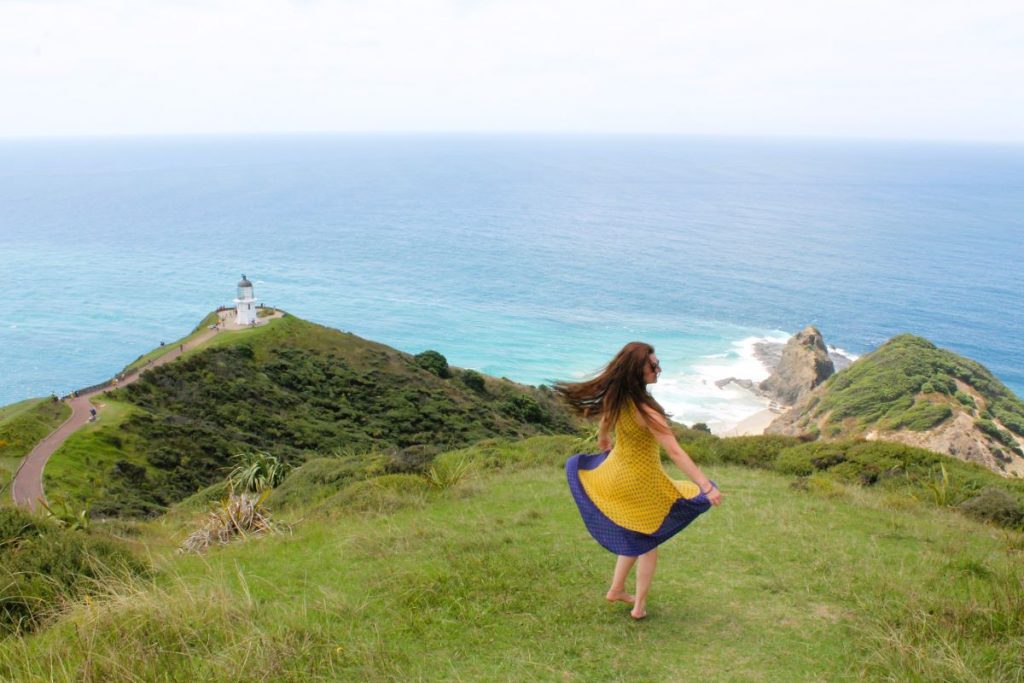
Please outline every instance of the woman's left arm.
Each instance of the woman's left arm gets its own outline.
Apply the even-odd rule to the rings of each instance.
[[[663,416],[655,410],[643,405],[644,417],[648,424],[648,427],[657,441],[666,451],[675,464],[695,483],[714,505],[718,505],[721,501],[721,492],[710,481],[679,444]]]
[[[598,448],[602,451],[610,451],[612,447],[611,430],[607,414],[603,414],[600,420],[598,438]]]

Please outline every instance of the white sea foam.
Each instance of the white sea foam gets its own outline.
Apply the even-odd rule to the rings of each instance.
[[[715,383],[729,378],[744,379],[759,382],[769,377],[770,371],[755,355],[755,345],[760,342],[785,343],[789,337],[781,333],[771,335],[747,337],[731,343],[729,351],[702,355],[694,362],[687,364],[683,358],[678,372],[667,371],[651,391],[676,420],[688,424],[704,421],[716,434],[728,431],[744,419],[768,407],[770,402],[733,383],[720,387]]]
[[[852,362],[858,360],[860,356],[839,347],[829,345],[828,350],[830,354],[837,355],[844,357],[848,359]]]

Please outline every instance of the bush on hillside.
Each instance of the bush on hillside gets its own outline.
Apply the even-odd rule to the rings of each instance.
[[[354,511],[376,513],[381,514],[393,512],[411,506],[418,506],[424,504],[432,487],[423,476],[414,474],[388,474],[351,483],[339,492],[325,501],[319,506],[320,510],[341,512]]]
[[[719,455],[714,452],[714,445],[721,439],[702,429],[688,428],[673,421],[670,425],[676,438],[682,447],[691,457],[694,461],[701,465],[717,463],[721,461]],[[667,453],[662,452],[663,459],[667,457]]]
[[[472,473],[475,466],[473,461],[466,457],[459,459],[448,458],[435,460],[424,475],[427,482],[434,488],[438,490],[447,490],[457,485]]]
[[[548,417],[545,411],[541,407],[537,400],[526,394],[518,394],[513,396],[504,403],[502,408],[505,413],[514,418],[521,421],[534,424],[543,423],[548,421]]]
[[[351,482],[385,474],[390,459],[384,454],[356,454],[340,457],[316,458],[291,471],[281,484],[273,490],[267,500],[267,504],[276,510],[312,505],[340,491]]]
[[[991,438],[1017,452],[1020,453],[1021,449],[1015,438],[1008,432],[999,428],[995,423],[988,419],[979,419],[974,422],[976,428],[977,428]]]
[[[581,451],[581,447],[586,446],[586,442],[576,437],[564,435],[557,436],[538,436],[518,441],[491,439],[481,441],[470,447],[440,454],[435,460],[435,464],[444,467],[453,467],[463,460],[473,463],[475,468],[486,469],[521,469],[540,466],[551,466],[562,468],[570,456]]]
[[[961,391],[956,391],[954,395],[958,402],[967,407],[973,410],[975,410],[977,406],[973,397],[966,393]]]
[[[827,441],[795,445],[784,449],[779,453],[775,462],[774,469],[782,473],[805,477],[817,471],[827,470],[841,463],[846,461],[847,443]]]
[[[806,443],[782,450],[776,462],[775,469],[780,472],[805,477],[814,473],[825,473],[842,481],[867,486],[880,485],[912,495],[919,499],[942,505],[957,505],[968,499],[979,496],[983,490],[989,487],[997,488],[1016,500],[1024,499],[1024,482],[1005,479],[976,464],[963,462],[938,453],[897,443],[881,441],[852,440],[848,441]],[[1009,518],[993,515],[993,520]]]
[[[743,436],[718,439],[710,444],[710,461],[767,469],[773,468],[776,459],[783,450],[799,443],[799,439],[795,437],[776,435],[765,435],[763,436]]]
[[[414,356],[414,361],[417,366],[441,378],[446,378],[450,377],[450,373],[447,359],[439,352],[432,350],[428,350]]]
[[[484,377],[480,373],[473,370],[467,370],[462,373],[461,378],[462,382],[470,389],[478,393],[485,393],[486,389]]]
[[[959,509],[970,516],[980,520],[992,522],[1002,526],[1024,528],[1024,503],[1017,497],[1001,489],[994,487],[987,487],[978,495],[968,499],[959,505]]]
[[[892,420],[887,427],[896,430],[904,428],[914,431],[925,431],[941,423],[952,416],[952,408],[946,403],[935,403],[925,400],[921,400],[916,402],[907,410]]]
[[[36,630],[54,610],[94,588],[97,581],[124,574],[144,574],[147,570],[145,565],[113,540],[84,532],[60,529],[56,524],[34,517],[14,508],[0,508],[0,635]]]
[[[818,442],[798,445],[787,449],[780,453],[776,466],[777,471],[804,476],[816,471],[829,471],[847,481],[870,485],[880,480],[911,476],[923,481],[928,478],[935,466],[950,459],[937,453],[892,442],[856,440],[852,441]]]
[[[28,538],[38,537],[51,530],[51,525],[39,517],[27,514],[16,508],[0,507],[0,547],[6,557],[6,552],[22,541]]]
[[[994,415],[1008,428],[1018,435],[1024,436],[1024,415],[1011,409],[1009,400],[994,404],[993,411]]]

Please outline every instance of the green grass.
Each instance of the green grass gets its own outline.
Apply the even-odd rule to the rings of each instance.
[[[70,408],[64,402],[55,402],[48,398],[37,398],[23,401],[0,408],[0,493],[0,504],[10,503],[10,496],[6,488],[21,462],[22,458],[30,452],[35,445],[63,423],[70,415]]]
[[[99,413],[100,419],[94,423],[87,423],[68,438],[62,446],[51,456],[44,471],[44,491],[49,501],[66,501],[72,508],[81,509],[98,499],[103,499],[116,492],[117,483],[110,472],[117,461],[126,461],[142,467],[147,467],[145,456],[137,449],[135,439],[120,428],[124,421],[139,409],[129,404],[113,400],[105,395],[92,399],[93,403],[101,406]]]
[[[154,361],[185,343],[189,343],[201,334],[207,330],[208,326],[213,324],[219,320],[216,310],[206,315],[191,333],[170,343],[166,343],[145,354],[140,356],[134,361],[125,367],[122,372],[126,373],[143,366],[149,362]]]
[[[614,558],[591,541],[568,494],[561,466],[564,443],[545,459],[503,472],[486,469],[442,493],[414,491],[384,507],[304,509],[292,534],[251,540],[197,557],[177,557],[169,547],[150,546],[161,569],[155,579],[116,586],[111,595],[94,595],[46,633],[0,643],[0,680],[113,681],[177,680],[374,681],[428,680],[673,681],[699,677],[724,681],[950,680],[983,681],[1024,680],[1024,595],[1021,535],[985,526],[906,497],[834,483],[807,491],[795,491],[788,476],[724,464],[707,468],[727,499],[662,548],[646,622],[631,623],[624,606],[603,601]],[[180,517],[149,524],[154,538],[185,534]]]

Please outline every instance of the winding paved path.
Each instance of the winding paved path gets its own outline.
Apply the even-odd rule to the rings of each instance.
[[[66,441],[69,436],[88,422],[90,415],[91,399],[115,387],[104,387],[72,398],[67,401],[73,412],[67,420],[35,446],[23,460],[11,482],[11,493],[16,505],[35,511],[38,500],[45,500],[43,488],[43,470],[50,456]],[[119,380],[116,388],[134,383],[144,372],[177,359],[184,351],[198,347],[223,330],[231,331],[243,329],[224,319],[234,315],[234,311],[228,311],[228,316],[221,315],[221,328],[204,330],[201,334]],[[281,311],[260,320],[266,321],[282,316]]]

